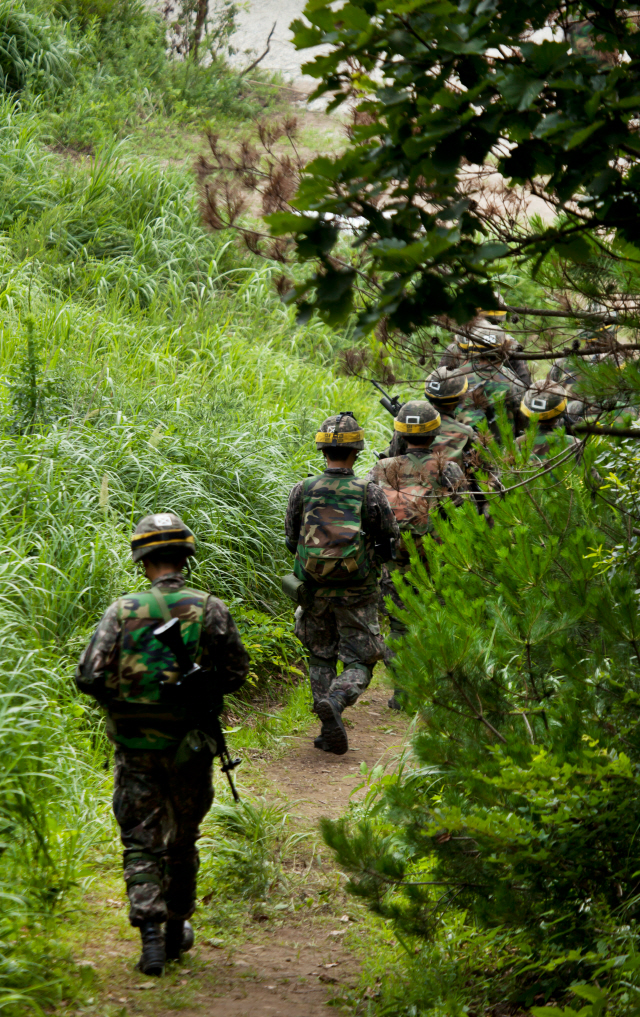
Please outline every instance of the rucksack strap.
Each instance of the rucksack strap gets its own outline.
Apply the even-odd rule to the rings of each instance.
[[[159,591],[157,587],[152,586],[150,591],[158,606],[164,622],[168,622],[172,620],[172,616],[163,594]]]

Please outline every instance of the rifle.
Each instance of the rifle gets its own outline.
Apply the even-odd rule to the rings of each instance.
[[[205,677],[206,673],[200,665],[192,661],[182,638],[179,618],[175,617],[153,629],[153,635],[166,647],[171,651],[176,658],[181,676],[177,682],[162,682],[161,685],[168,689],[181,688],[186,700],[189,693],[189,686],[195,685]],[[235,802],[240,800],[230,772],[242,762],[240,758],[232,759],[228,750],[218,715],[214,709],[209,709],[204,725],[199,725],[205,734],[209,734],[215,739],[221,762],[221,771],[226,774]]]
[[[379,392],[381,392],[383,397],[379,401],[382,406],[395,418],[398,414],[402,405],[397,395],[391,398],[377,381],[370,379],[372,385],[377,388]]]

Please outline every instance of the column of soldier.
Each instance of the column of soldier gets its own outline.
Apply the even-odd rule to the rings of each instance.
[[[392,442],[366,477],[355,477],[352,467],[364,445],[364,432],[350,411],[325,419],[314,439],[325,459],[325,470],[294,485],[285,516],[285,545],[295,557],[294,572],[283,580],[283,590],[296,602],[295,631],[307,651],[313,707],[322,727],[313,743],[318,750],[341,755],[349,749],[342,713],[367,689],[376,661],[394,661],[380,633],[379,610],[386,596],[399,607],[402,603],[391,573],[407,574],[410,560],[401,533],[410,533],[419,550],[433,528],[433,515],[445,501],[456,505],[471,496],[491,524],[487,503],[465,459],[482,419],[494,428],[496,402],[501,399],[515,428],[534,416],[540,423],[533,454],[540,459],[549,452],[549,432],[577,418],[583,410],[570,391],[575,380],[566,361],[556,361],[547,379],[532,383],[525,361],[504,359],[510,340],[503,332],[500,314],[482,311],[472,330],[447,349],[437,369],[426,379],[426,398],[397,405]],[[220,755],[227,775],[232,767],[219,721],[224,695],[241,688],[249,669],[249,659],[228,609],[218,598],[188,586],[184,573],[195,550],[195,536],[177,515],[162,512],[140,520],[131,539],[133,561],[142,564],[150,589],[124,596],[107,609],[77,666],[76,683],[106,710],[108,734],[115,748],[113,809],[120,828],[130,922],[140,930],[143,949],[137,966],[144,975],[159,975],[194,944],[190,918],[195,910],[199,827],[213,800],[212,760]],[[405,629],[391,616],[390,631],[397,639]],[[401,709],[401,692],[389,699],[390,709]],[[586,342],[603,339],[595,332]]]

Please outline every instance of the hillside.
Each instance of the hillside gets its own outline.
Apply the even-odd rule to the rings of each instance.
[[[243,82],[221,62],[199,69],[167,60],[159,18],[134,2],[90,6],[80,0],[70,7],[2,4],[0,30],[12,42],[1,59],[7,86],[0,102],[1,199],[0,390],[3,495],[0,516],[0,601],[3,607],[1,720],[3,851],[0,863],[3,954],[0,1003],[5,1013],[37,1012],[91,998],[92,975],[75,963],[84,925],[66,943],[63,923],[108,879],[112,896],[122,897],[117,844],[109,809],[111,752],[99,713],[73,689],[73,664],[105,607],[117,595],[144,582],[129,560],[128,541],[133,522],[150,511],[177,511],[198,535],[198,558],[192,581],[227,599],[251,650],[253,692],[262,714],[239,701],[237,745],[272,752],[282,737],[309,724],[291,611],[280,594],[279,577],[289,567],[282,534],[283,509],[290,486],[318,459],[310,439],[322,417],[347,406],[364,419],[372,444],[385,433],[381,412],[364,387],[336,375],[337,337],[315,321],[300,328],[273,288],[275,268],[242,252],[231,235],[209,235],[200,224],[192,166],[205,121],[232,138],[255,118],[289,109],[279,89]],[[256,717],[284,706],[283,710],[256,727]],[[315,121],[305,136],[310,147],[319,137]]]

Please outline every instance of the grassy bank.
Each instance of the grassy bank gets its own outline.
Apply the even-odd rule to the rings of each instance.
[[[290,561],[282,540],[282,519],[288,488],[318,459],[310,439],[321,417],[344,407],[356,410],[379,436],[383,425],[367,393],[355,382],[335,379],[332,336],[317,322],[298,328],[274,292],[272,266],[243,257],[228,236],[210,236],[200,224],[191,172],[168,170],[125,140],[143,121],[165,130],[213,118],[228,131],[264,109],[273,90],[247,86],[221,64],[193,70],[167,62],[156,16],[126,4],[106,18],[76,7],[62,20],[58,8],[18,10],[27,43],[57,56],[38,65],[23,51],[24,78],[0,98],[0,432],[2,491],[0,506],[0,600],[3,610],[0,663],[0,723],[2,850],[0,858],[0,1008],[19,1014],[81,995],[91,975],[72,966],[58,935],[61,920],[79,889],[100,872],[100,858],[115,851],[109,808],[109,750],[97,711],[74,693],[73,663],[104,608],[120,591],[143,584],[127,557],[132,522],[149,511],[176,510],[196,532],[200,547],[192,581],[229,600],[252,653],[252,680],[265,720],[237,736],[241,744],[272,744],[303,717],[306,707],[297,691],[281,716],[269,717],[269,688],[281,690],[296,679],[299,650],[291,634],[291,614],[278,589]],[[246,712],[239,703],[233,716],[242,729]]]

